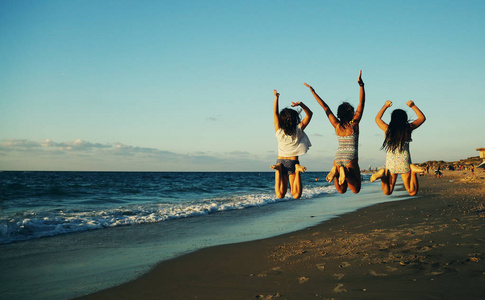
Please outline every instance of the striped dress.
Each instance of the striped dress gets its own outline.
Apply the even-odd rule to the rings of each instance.
[[[336,155],[334,161],[336,165],[341,166],[347,166],[350,162],[358,157],[358,133],[355,132],[353,126],[351,126],[353,131],[349,136],[337,136],[339,144]]]

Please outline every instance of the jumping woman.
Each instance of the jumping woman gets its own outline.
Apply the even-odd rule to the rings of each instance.
[[[334,128],[338,139],[339,144],[332,169],[325,179],[329,182],[334,181],[335,187],[339,193],[345,193],[348,187],[355,193],[359,193],[361,186],[361,179],[360,168],[358,162],[358,149],[359,123],[362,117],[365,103],[365,96],[364,83],[361,78],[362,72],[361,70],[357,82],[360,87],[360,99],[359,104],[355,113],[353,106],[347,102],[342,103],[338,108],[337,118],[332,112],[328,105],[322,100],[311,86],[305,83],[303,84],[308,87],[317,101],[324,110],[330,122]]]
[[[307,169],[299,164],[299,155],[305,154],[311,145],[310,141],[304,130],[310,122],[313,113],[306,105],[301,102],[292,102],[292,107],[301,107],[306,114],[305,118],[301,122],[299,112],[294,109],[288,108],[279,111],[279,93],[274,89],[275,100],[274,101],[274,124],[276,135],[278,142],[278,154],[277,163],[271,167],[275,171],[275,192],[278,198],[282,198],[286,195],[289,182],[293,198],[298,199],[301,197],[302,191],[301,173],[305,172]]]
[[[381,119],[388,107],[392,106],[392,102],[388,100],[378,113],[375,119],[377,124],[385,133],[385,139],[381,148],[387,150],[386,159],[386,168],[380,170],[371,176],[371,183],[380,178],[383,192],[385,195],[391,195],[394,189],[398,174],[400,174],[407,192],[412,196],[416,195],[418,191],[418,183],[417,174],[425,171],[412,164],[409,149],[409,144],[412,140],[411,133],[425,122],[426,118],[419,108],[411,100],[406,103],[416,114],[418,118],[411,123],[408,119],[407,113],[401,109],[395,109],[391,115],[391,120],[389,124],[386,123]]]

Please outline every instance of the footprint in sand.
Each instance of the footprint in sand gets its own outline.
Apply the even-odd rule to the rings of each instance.
[[[373,270],[370,270],[370,274],[377,277],[383,277],[388,275],[384,273],[378,273]]]
[[[394,267],[388,266],[386,266],[386,269],[391,272],[397,271],[398,269]]]
[[[339,274],[336,273],[332,275],[338,279],[336,280],[340,280],[346,275],[344,274]]]
[[[343,262],[338,266],[341,268],[345,268],[351,266],[351,264],[347,262]]]
[[[445,273],[444,271],[436,271],[432,272],[426,275],[438,276],[441,275]]]
[[[275,267],[270,270],[259,274],[258,273],[257,277],[266,277],[268,275],[278,275],[282,273],[281,268],[279,267]]]
[[[277,298],[280,298],[281,295],[278,293],[277,293],[273,295],[260,295],[256,296],[256,299],[269,300]]]
[[[339,283],[334,289],[335,294],[336,293],[347,292],[347,290],[343,288],[344,284]]]
[[[298,279],[299,283],[301,284],[306,282],[310,279],[305,277],[301,277],[299,278]]]
[[[325,268],[325,264],[323,263],[319,264],[316,264],[316,267],[321,271],[323,271]]]

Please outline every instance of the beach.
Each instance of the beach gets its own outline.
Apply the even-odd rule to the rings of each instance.
[[[397,191],[389,198],[380,192],[380,186],[369,182],[370,174],[364,174],[362,191],[357,195],[350,193],[339,195],[333,185],[318,178],[325,178],[327,172],[306,172],[303,181],[305,188],[301,199],[296,200],[289,196],[279,200],[274,194],[274,172],[51,172],[1,172],[0,176],[2,200],[0,204],[0,276],[0,299],[71,299],[123,284],[136,279],[149,271],[159,263],[202,249],[219,245],[232,244],[269,238],[311,227],[341,215],[379,203],[409,198],[405,192]]]
[[[419,195],[408,200],[381,203],[352,212],[299,231],[271,238],[207,248],[160,263],[153,269],[135,280],[122,285],[85,296],[80,299],[481,299],[485,298],[485,172],[476,169],[474,176],[470,171],[445,171],[442,179],[427,175],[419,177],[420,189]]]

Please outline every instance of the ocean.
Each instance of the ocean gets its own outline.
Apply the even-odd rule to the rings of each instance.
[[[326,172],[306,172],[302,177],[304,189],[302,199],[292,199],[290,193],[283,199],[276,198],[274,191],[274,172],[0,172],[0,267],[1,271],[0,299],[65,299],[83,295],[131,280],[147,271],[158,262],[210,246],[261,239],[303,229],[334,217],[372,204],[406,198],[407,194],[397,191],[390,198],[382,195],[379,182],[371,184],[368,175],[363,175],[362,191],[356,196],[350,191],[343,195],[338,194],[334,186],[325,181]]]

